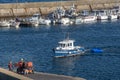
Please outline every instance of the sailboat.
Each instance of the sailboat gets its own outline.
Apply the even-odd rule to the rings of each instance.
[[[67,36],[67,38],[59,42],[58,41],[58,46],[55,48],[53,50],[55,54],[54,53],[54,57],[58,58],[59,57],[64,57],[71,56],[80,55],[84,53],[85,51],[84,47],[80,46],[74,46],[74,44],[75,40],[69,39],[69,36]]]

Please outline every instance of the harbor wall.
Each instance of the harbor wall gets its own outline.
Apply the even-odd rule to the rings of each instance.
[[[22,75],[17,74],[14,72],[12,72],[2,68],[0,68],[0,80],[33,80],[33,79],[26,77]]]
[[[61,1],[57,2],[59,1],[53,2],[36,2],[28,3],[30,2],[20,3],[0,3],[0,17],[9,17],[24,16],[30,16],[34,14],[35,13],[42,13],[40,14],[45,15],[52,12],[53,11],[58,7],[62,6],[64,9],[68,9],[74,4],[76,7],[77,11],[86,10],[102,9],[106,9],[111,8],[118,5],[119,7],[120,1],[120,0],[75,0],[77,1],[73,0],[75,1]]]
[[[34,72],[34,74],[32,74],[20,75],[14,72],[9,71],[6,69],[0,68],[0,80],[86,80],[86,79],[78,77],[67,76],[54,74],[46,73],[38,72]]]

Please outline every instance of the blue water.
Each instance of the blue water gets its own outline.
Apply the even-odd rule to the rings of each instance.
[[[0,3],[14,3],[18,2],[18,3],[31,2],[46,2],[59,1],[69,1],[67,0],[0,0]]]
[[[31,61],[34,63],[34,67],[35,71],[42,72],[52,73],[66,75],[80,77],[82,77],[88,80],[120,80],[120,22],[118,19],[117,21],[113,21],[99,22],[76,25],[64,26],[63,25],[47,26],[32,27],[28,28],[29,27],[23,27],[19,29],[9,28],[11,29],[5,28],[0,28],[0,67],[1,67],[7,68],[7,64],[11,59],[14,63],[20,60],[20,58],[24,58],[25,61]],[[68,31],[70,34],[70,38],[77,40],[75,45],[80,45],[85,47],[85,49],[100,48],[104,50],[104,52],[95,54],[88,51],[84,54],[86,55],[72,57],[62,58],[53,58],[54,53],[53,53],[52,49],[56,46],[58,41],[64,39],[65,35]]]

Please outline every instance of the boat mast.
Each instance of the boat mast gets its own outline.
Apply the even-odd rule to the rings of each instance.
[[[69,33],[67,33],[66,38],[66,40],[69,40]]]

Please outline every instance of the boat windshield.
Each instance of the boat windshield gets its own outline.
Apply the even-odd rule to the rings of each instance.
[[[33,17],[37,17],[40,18],[40,15],[36,14],[37,15],[33,15]]]
[[[64,48],[65,47],[72,47],[74,45],[72,43],[69,43],[65,44],[59,44],[59,46]]]

